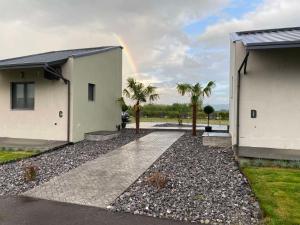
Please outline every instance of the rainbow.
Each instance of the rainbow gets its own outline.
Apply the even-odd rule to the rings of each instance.
[[[123,38],[118,35],[114,33],[113,35],[121,46],[123,47],[123,51],[127,59],[131,69],[132,69],[133,73],[132,75],[137,75],[138,73],[137,65],[136,65],[131,53],[128,45],[124,40]]]

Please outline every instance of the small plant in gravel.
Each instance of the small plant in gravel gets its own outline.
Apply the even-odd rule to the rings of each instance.
[[[200,201],[204,200],[204,195],[200,194],[198,194],[194,196],[194,200],[196,200]]]
[[[167,179],[166,176],[159,172],[156,172],[154,173],[147,178],[148,183],[154,186],[160,190],[161,189],[165,187],[167,183]]]
[[[24,168],[24,177],[26,182],[33,181],[36,179],[37,175],[38,167],[32,164],[28,164],[30,165],[25,165]]]

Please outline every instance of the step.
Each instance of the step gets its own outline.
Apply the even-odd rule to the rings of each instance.
[[[95,131],[97,132],[93,132],[87,133],[85,135],[85,140],[92,141],[102,141],[109,140],[118,136],[121,133],[118,131]]]
[[[223,132],[204,132],[202,136],[203,138],[203,145],[206,146],[227,147],[228,147],[232,145],[231,136],[229,133]]]

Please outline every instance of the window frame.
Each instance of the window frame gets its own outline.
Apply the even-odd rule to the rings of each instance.
[[[16,111],[31,110],[31,111],[35,109],[35,82],[31,81],[26,81],[22,82],[11,82],[10,89],[10,96],[11,102],[10,100],[11,106],[11,110]],[[24,86],[24,103],[25,107],[24,108],[18,107],[14,107],[15,104],[13,103],[14,101],[14,92],[13,94],[14,89],[13,87],[19,84],[23,84]],[[33,84],[34,86],[33,107],[28,107],[28,86],[29,84]]]
[[[91,102],[95,102],[95,94],[96,90],[94,89],[96,89],[96,85],[93,83],[88,83],[88,101]],[[92,88],[91,91],[92,95],[90,95],[90,87]]]

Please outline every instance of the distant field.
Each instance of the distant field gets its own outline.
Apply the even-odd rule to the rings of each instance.
[[[25,158],[33,155],[38,153],[38,151],[23,151],[5,150],[0,150],[0,164],[6,162],[19,159]]]
[[[142,117],[141,120],[141,122],[166,122],[178,123],[178,122],[177,118],[148,118]],[[228,125],[229,123],[229,121],[227,120],[210,120],[210,124],[215,125]],[[197,123],[200,124],[207,124],[207,119],[197,119]],[[192,123],[192,119],[183,119],[183,123]],[[131,122],[135,122],[135,118],[133,118],[132,117]]]

